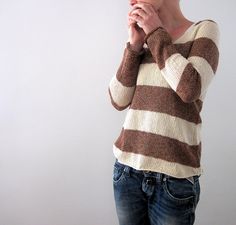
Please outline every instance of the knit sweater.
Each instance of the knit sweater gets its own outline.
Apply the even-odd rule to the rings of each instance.
[[[128,108],[124,123],[118,136],[113,145],[113,152],[115,157],[122,163],[138,170],[145,170],[158,172],[179,178],[183,178],[203,174],[203,167],[201,164],[201,132],[202,122],[200,113],[202,109],[204,99],[209,86],[217,70],[219,58],[219,36],[220,34],[218,25],[214,20],[206,19],[193,23],[177,40],[173,41],[168,32],[162,27],[157,28],[146,35],[143,49],[139,52],[134,51],[130,46],[130,42],[126,42],[121,63],[115,75],[111,78],[108,89],[109,94],[112,105],[119,111]]]

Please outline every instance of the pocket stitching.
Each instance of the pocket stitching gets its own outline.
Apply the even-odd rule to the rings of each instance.
[[[124,168],[119,168],[115,166],[114,165],[113,174],[113,181],[114,183],[118,183],[124,176]],[[117,169],[117,173],[120,172],[121,173],[118,179],[119,180],[114,180],[115,169],[116,171]]]
[[[194,185],[195,181],[193,177],[191,178],[193,179],[192,181],[189,177],[185,178],[193,185]]]
[[[168,178],[166,178],[166,180],[164,182],[164,189],[169,197],[170,198],[176,201],[181,201],[179,202],[188,201],[194,198],[195,196],[194,195],[188,196],[190,197],[180,198],[176,197],[170,193],[169,189],[168,188],[167,181],[168,183]]]

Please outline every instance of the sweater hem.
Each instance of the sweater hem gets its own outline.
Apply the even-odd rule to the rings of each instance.
[[[186,178],[192,176],[198,175],[199,176],[203,174],[203,170],[202,166],[196,168],[194,167],[188,166],[175,162],[171,162],[157,158],[147,156],[135,153],[125,152],[121,150],[118,148],[113,144],[113,152],[114,156],[118,159],[118,161],[133,168],[137,170],[145,170],[157,172],[161,173],[178,178]]]

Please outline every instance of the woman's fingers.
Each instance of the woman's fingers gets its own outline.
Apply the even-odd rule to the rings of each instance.
[[[131,14],[132,15],[138,15],[142,17],[143,19],[147,14],[141,9],[136,9],[132,11]]]
[[[145,13],[150,14],[155,13],[155,11],[151,4],[145,3],[138,3],[134,5],[136,6],[134,7],[138,7],[142,9]]]
[[[128,16],[135,21],[136,23],[139,22],[137,23],[142,23],[143,22],[143,18],[140,16],[136,14],[132,14],[134,15]]]
[[[131,24],[135,24],[136,23],[136,19],[135,21],[132,17],[128,16],[128,23],[129,27]]]

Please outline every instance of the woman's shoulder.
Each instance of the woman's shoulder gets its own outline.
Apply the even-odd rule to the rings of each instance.
[[[198,32],[202,33],[201,32],[211,33],[217,35],[218,32],[219,34],[219,26],[217,21],[216,20],[207,18],[208,19],[203,19],[195,23],[195,28],[196,36]]]
[[[195,25],[197,27],[204,25],[209,25],[218,26],[218,22],[217,21],[213,19],[207,18],[208,19],[203,19],[196,22]]]
[[[196,28],[195,32],[195,36],[194,40],[195,39],[203,37],[206,37],[212,39],[216,44],[218,46],[219,39],[220,33],[220,29],[217,21],[216,20],[207,18],[199,21],[195,24]]]
[[[212,19],[208,18],[200,20],[197,22],[196,21],[196,25],[203,22],[208,21],[215,23],[216,23],[216,21]]]

